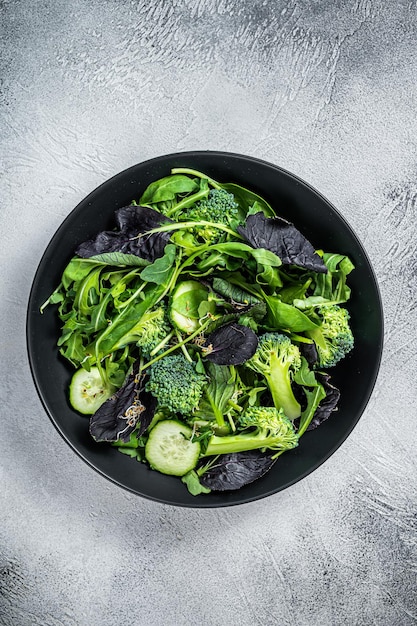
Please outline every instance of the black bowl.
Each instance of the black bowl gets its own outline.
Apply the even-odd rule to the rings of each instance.
[[[381,299],[373,270],[362,246],[350,227],[338,212],[321,194],[292,174],[272,164],[250,157],[220,152],[184,152],[159,157],[134,166],[118,174],[97,188],[70,213],[53,237],[42,258],[35,276],[29,300],[27,319],[27,337],[30,366],[40,398],[53,423],[67,442],[87,463],[113,482],[139,495],[167,504],[195,507],[213,507],[234,505],[259,499],[288,487],[309,474],[333,454],[351,432],[366,407],[377,377],[382,352],[383,326]],[[268,200],[278,214],[294,223],[315,247],[348,255],[356,268],[348,278],[353,293],[349,305],[352,327],[356,341],[353,352],[334,369],[333,382],[342,390],[339,411],[318,428],[304,434],[298,448],[282,456],[269,473],[257,481],[237,491],[212,493],[193,497],[179,479],[162,475],[120,453],[109,445],[94,443],[88,432],[88,419],[71,410],[68,400],[67,389],[73,371],[58,353],[56,345],[59,329],[56,307],[50,306],[40,315],[39,308],[59,283],[62,272],[78,244],[102,230],[114,228],[114,211],[138,197],[150,182],[167,175],[173,167],[187,167],[202,171],[221,182],[235,182],[253,190]]]

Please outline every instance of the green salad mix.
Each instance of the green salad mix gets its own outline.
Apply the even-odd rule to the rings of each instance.
[[[60,284],[42,307],[55,303],[62,326],[57,343],[60,352],[75,370],[69,389],[69,401],[75,410],[90,417],[89,431],[96,442],[116,447],[119,451],[166,475],[179,476],[193,495],[240,488],[264,475],[284,452],[295,448],[304,432],[318,426],[336,410],[340,395],[328,372],[353,349],[354,341],[346,305],[351,293],[346,278],[355,267],[346,255],[316,249],[294,225],[276,214],[271,205],[259,195],[236,184],[218,182],[203,173],[179,167],[169,175],[151,183],[137,200],[115,212],[115,227],[79,244],[63,273]]]

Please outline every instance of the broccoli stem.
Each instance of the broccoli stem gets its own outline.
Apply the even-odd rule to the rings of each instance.
[[[223,430],[225,428],[226,424],[223,414],[216,405],[213,400],[210,394],[205,394],[209,402],[216,420],[216,422],[219,428]]]
[[[142,366],[141,371],[145,370],[156,362],[163,358],[192,340],[199,334],[200,334],[211,324],[213,320],[209,318],[191,334],[186,337],[185,339],[169,348],[161,354],[156,356]]]
[[[209,193],[209,189],[207,185],[207,189],[200,190],[200,191],[192,195],[185,198],[178,203],[172,207],[166,212],[166,216],[170,217],[185,208],[188,208],[200,200],[206,198]]]
[[[174,334],[174,330],[172,330],[169,334],[164,337],[158,345],[154,347],[150,353],[151,358],[152,357],[154,356],[170,341]]]
[[[211,222],[203,220],[198,221],[189,221],[177,222],[169,223],[159,227],[150,230],[142,234],[141,233],[141,237],[145,236],[149,236],[157,233],[168,232],[172,231],[185,229],[190,228],[194,228],[197,226],[206,226],[219,229],[238,239],[244,239],[238,233],[230,228],[224,224],[216,222]]]
[[[193,359],[191,357],[185,345],[186,344],[182,344],[181,348],[184,355],[188,362],[193,363]],[[182,339],[182,336],[178,330],[176,330],[175,333],[177,337],[178,342],[181,343]]]
[[[214,435],[210,438],[205,452],[203,456],[210,456],[214,455],[235,453],[264,448],[277,447],[281,444],[285,449],[285,441],[282,440],[282,436],[271,435],[267,436],[257,433],[240,433],[240,434],[220,436]]]
[[[279,358],[274,353],[271,357],[271,367],[269,372],[264,373],[272,398],[274,404],[277,409],[283,409],[286,416],[290,419],[295,419],[301,415],[301,406],[295,398],[291,386],[289,370],[289,365],[283,365]]]

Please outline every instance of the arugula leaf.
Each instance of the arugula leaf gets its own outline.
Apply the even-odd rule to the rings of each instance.
[[[313,387],[311,391],[304,389],[306,395],[307,401],[307,406],[302,412],[300,419],[298,431],[299,436],[301,437],[307,429],[314,416],[319,405],[322,400],[326,397],[326,393],[323,386],[318,383],[317,386]]]
[[[312,296],[321,298],[325,301],[337,304],[346,302],[350,297],[351,291],[346,282],[347,277],[354,268],[353,264],[347,256],[338,254],[328,253],[322,253],[324,262],[328,270],[327,274],[316,277],[316,284]]]
[[[206,371],[210,379],[209,384],[205,387],[203,395],[198,408],[195,413],[195,417],[206,420],[215,420],[223,424],[224,422],[224,416],[229,408],[228,402],[232,398],[234,391],[234,385],[229,382],[232,378],[232,373],[230,367],[226,366],[221,366],[214,363],[207,363]]]

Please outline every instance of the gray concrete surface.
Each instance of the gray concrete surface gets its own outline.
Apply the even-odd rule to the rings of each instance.
[[[53,1],[1,2],[3,36],[1,58],[1,271],[0,592],[0,623],[4,626],[107,626],[133,624],[148,626],[286,625],[303,626],[407,626],[417,622],[416,343],[416,147],[416,1],[351,0],[339,1],[275,0]],[[377,386],[361,421],[347,441],[327,463],[292,488],[259,502],[221,510],[187,510],[142,500],[107,482],[82,462],[56,433],[39,402],[28,368],[25,341],[25,314],[31,281],[43,251],[62,220],[85,195],[116,172],[152,156],[189,149],[215,149],[239,152],[272,161],[306,179],[339,208],[365,245],[380,283],[386,316],[385,352]]]

